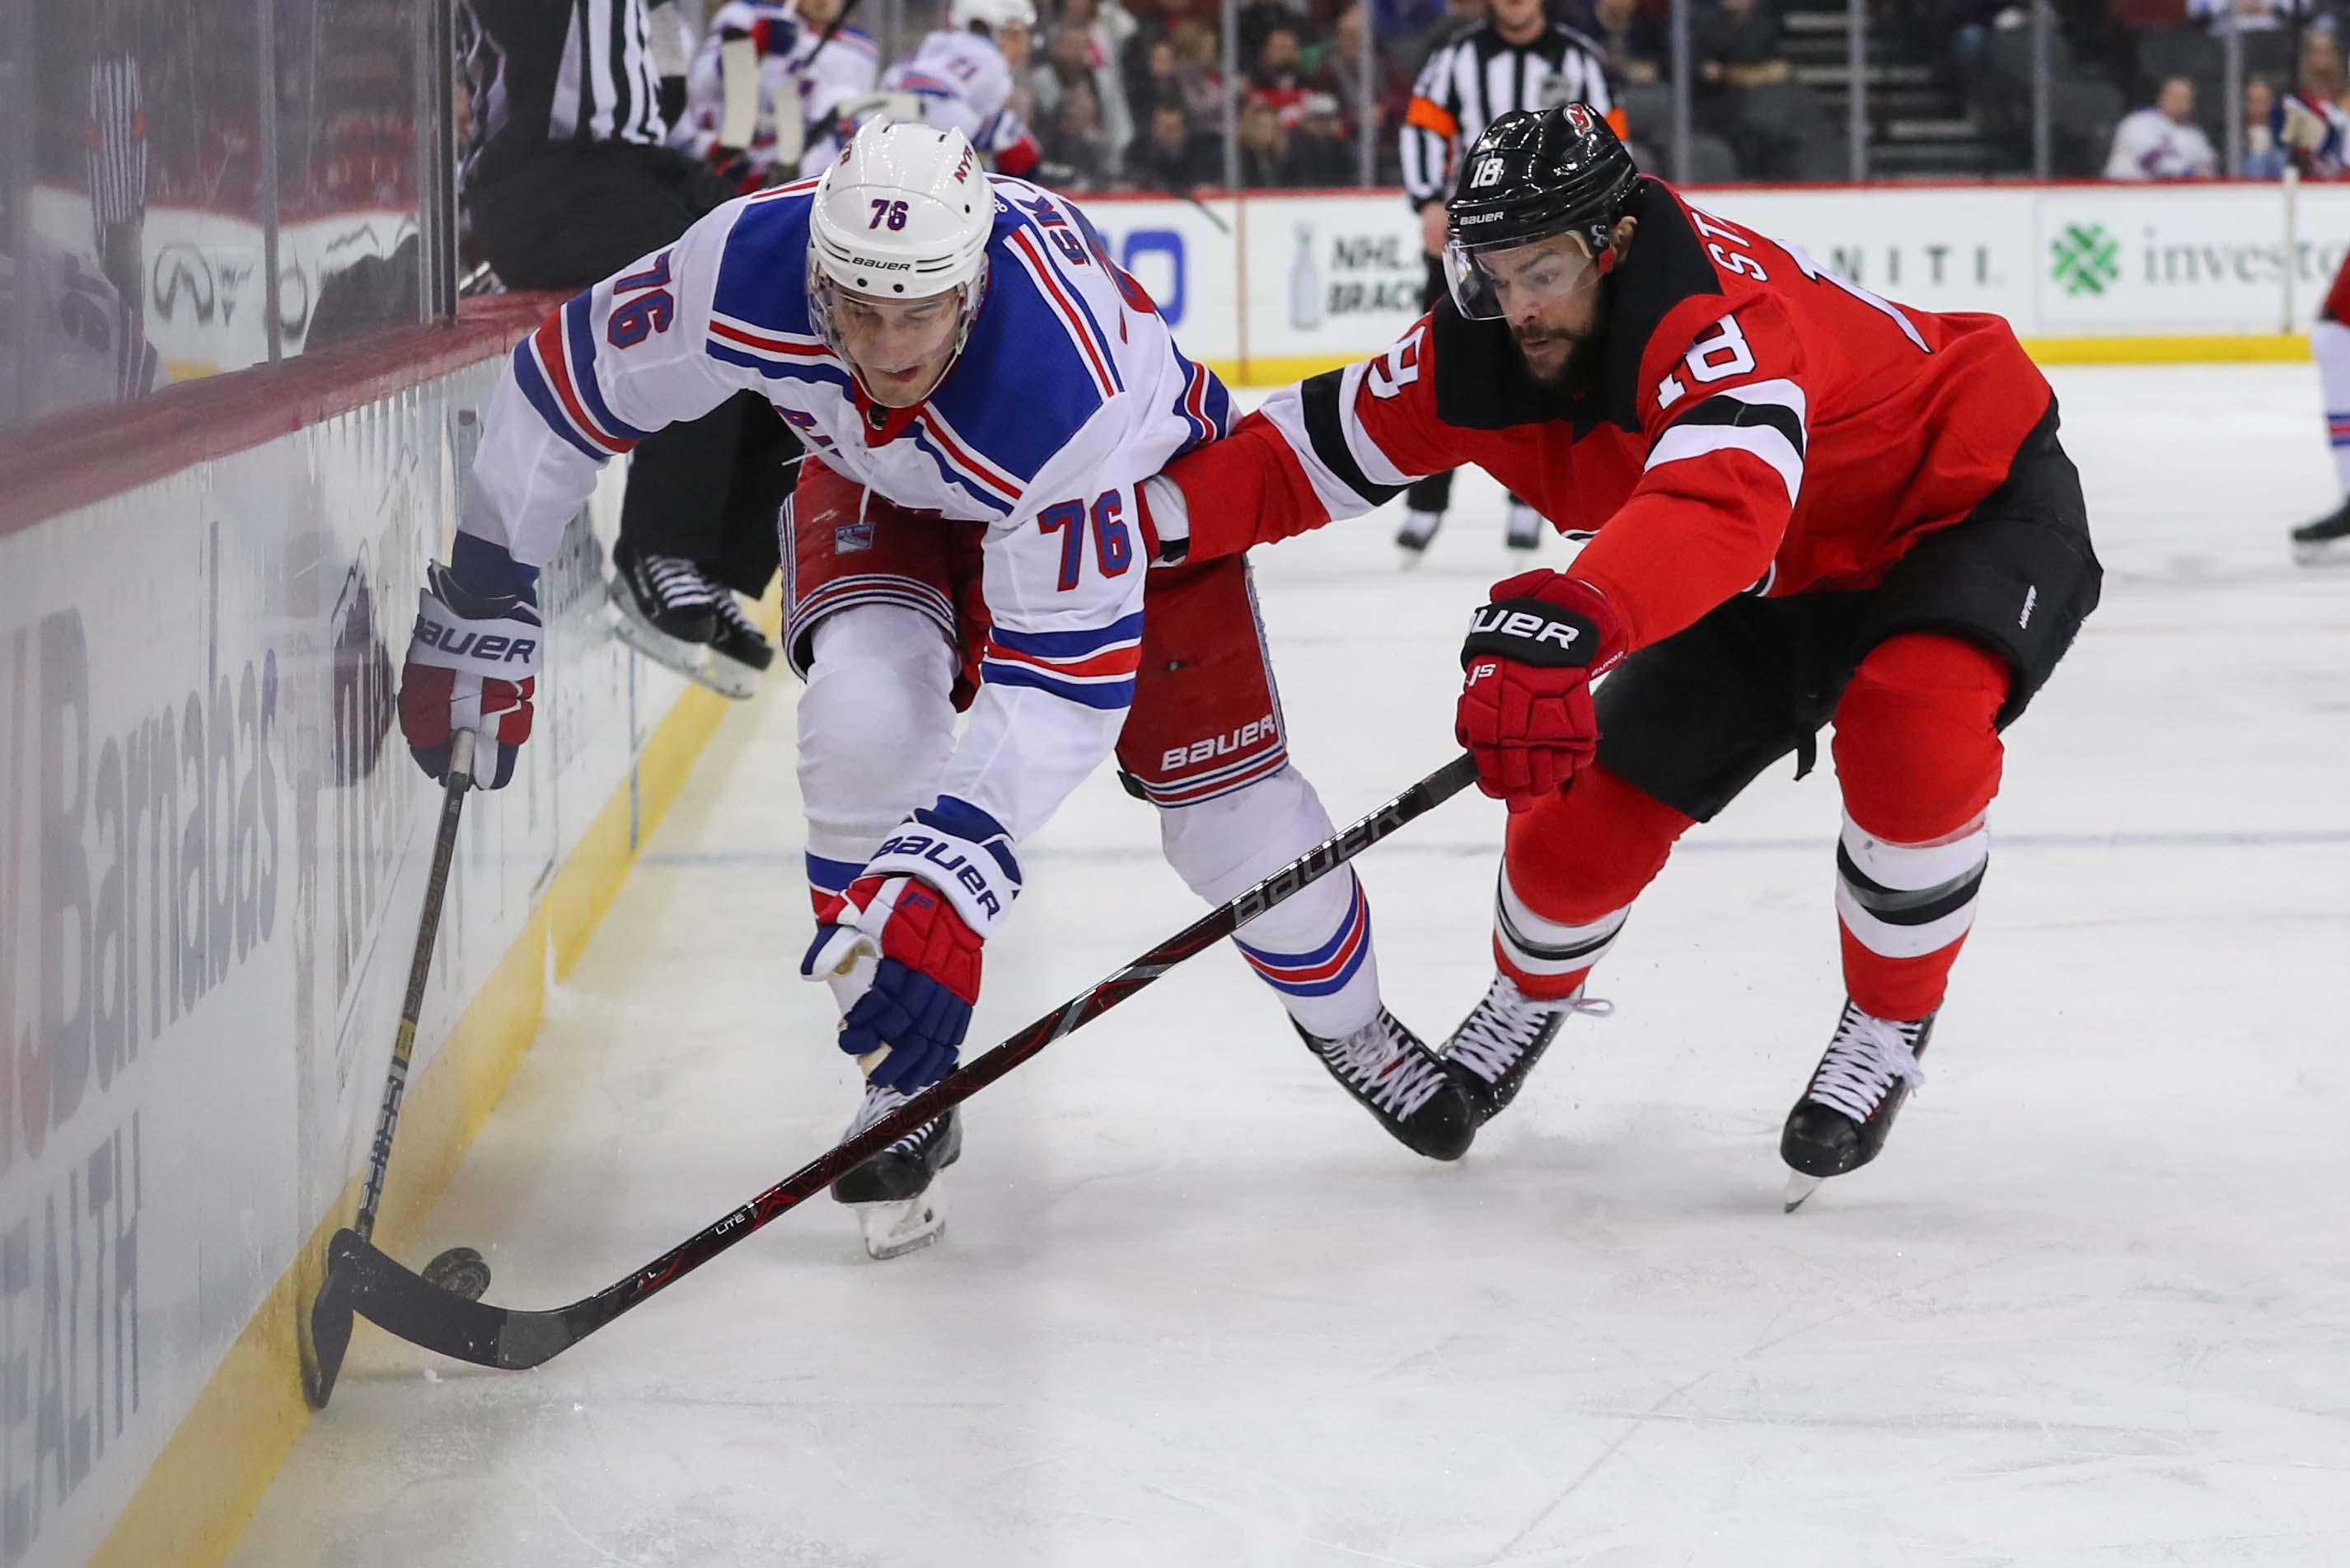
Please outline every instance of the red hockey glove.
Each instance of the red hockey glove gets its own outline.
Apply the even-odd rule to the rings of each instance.
[[[399,704],[402,732],[420,767],[437,782],[447,778],[454,732],[472,729],[476,734],[472,770],[473,788],[496,789],[510,782],[519,747],[531,734],[536,675],[544,638],[531,590],[536,573],[518,566],[501,550],[461,535],[450,566],[430,566],[401,679]]]
[[[871,1071],[871,1081],[912,1095],[953,1068],[980,990],[983,940],[1021,889],[1020,871],[1003,829],[984,811],[944,796],[934,807],[918,812],[885,842],[847,890],[837,923],[821,925],[801,969],[811,980],[857,972],[861,961],[873,961],[870,981],[846,1013],[838,1044],[854,1057],[887,1044],[889,1054]]]
[[[1599,736],[1588,684],[1623,656],[1625,637],[1617,616],[1598,589],[1556,572],[1542,569],[1496,583],[1489,604],[1476,612],[1463,649],[1464,684],[1457,710],[1456,738],[1477,762],[1480,789],[1518,813],[1558,791],[1595,756]]]

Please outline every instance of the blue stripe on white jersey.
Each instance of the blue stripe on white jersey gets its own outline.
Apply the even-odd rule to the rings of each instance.
[[[1020,631],[1000,627],[992,629],[981,661],[981,679],[988,685],[1029,687],[1097,710],[1110,711],[1129,707],[1134,700],[1144,617],[1139,610],[1106,627],[1056,631]]]
[[[933,461],[943,478],[974,500],[1000,515],[1010,516],[1014,504],[989,486],[985,477],[972,469],[959,465],[945,449],[918,420],[907,432],[916,447]]]
[[[1035,232],[999,198],[995,230],[988,248],[990,269],[987,298],[957,365],[930,399],[961,444],[1024,487],[1081,431],[1107,402],[1118,373],[1072,285],[1055,276],[1048,263],[1041,277],[1014,247],[1015,237],[1035,243]],[[1059,286],[1063,300],[1047,290],[1046,276]]]
[[[591,460],[600,464],[610,455],[578,431],[566,414],[541,371],[534,351],[536,336],[525,336],[514,348],[509,360],[517,384],[529,403],[553,432]]]
[[[591,416],[611,433],[630,442],[642,441],[650,433],[618,419],[611,411],[601,391],[597,366],[596,341],[590,319],[593,307],[592,292],[585,291],[574,296],[562,306],[573,380]]]

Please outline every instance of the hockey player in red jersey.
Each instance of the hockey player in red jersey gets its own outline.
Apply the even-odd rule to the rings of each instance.
[[[1910,311],[1825,274],[1801,252],[1696,210],[1664,182],[1641,176],[1603,119],[1580,104],[1497,119],[1465,156],[1449,207],[1451,296],[1383,356],[1279,392],[1225,441],[1192,452],[1149,486],[1153,512],[1187,517],[1195,556],[1241,549],[1372,509],[1419,476],[1474,462],[1567,533],[1596,535],[1567,571],[1530,571],[1500,583],[1471,623],[1456,732],[1510,813],[1496,909],[1496,979],[1447,1049],[1487,1118],[1505,1106],[1585,994],[1585,981],[1678,838],[1791,751],[1808,772],[1817,731],[1832,719],[1844,809],[1836,896],[1847,996],[1825,1054],[1784,1126],[1792,1201],[1875,1157],[1909,1085],[1974,911],[2006,727],[2023,711],[2097,601],[2099,577],[2076,472],[2057,442],[2054,399],[2001,318]]]

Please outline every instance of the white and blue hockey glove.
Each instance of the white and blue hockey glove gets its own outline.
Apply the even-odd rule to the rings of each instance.
[[[885,1046],[889,1054],[870,1070],[870,1081],[911,1095],[953,1070],[979,993],[983,941],[1020,891],[1021,874],[1007,835],[990,815],[965,802],[943,796],[931,808],[918,811],[887,840],[847,889],[839,920],[820,926],[800,970],[804,977],[821,980],[850,972],[863,961],[875,961],[870,983],[847,1012],[837,1044],[854,1058]]]
[[[494,544],[460,533],[448,566],[430,566],[401,677],[399,704],[402,732],[419,766],[435,781],[446,781],[456,732],[470,730],[476,734],[471,772],[473,788],[500,789],[511,779],[518,749],[531,733],[536,675],[540,665],[543,634],[536,604],[536,569],[521,566]]]

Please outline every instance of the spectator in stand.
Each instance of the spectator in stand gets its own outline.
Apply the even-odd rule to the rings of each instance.
[[[2303,8],[2303,0],[2188,0],[2188,15],[2206,22],[2213,34],[2223,34],[2231,29],[2245,33],[2272,30],[2286,26],[2293,13]]]
[[[1140,25],[1117,0],[1061,0],[1058,17],[1047,46],[1046,58],[1033,75],[1035,111],[1040,120],[1050,122],[1056,114],[1062,88],[1079,79],[1088,80],[1095,94],[1100,141],[1115,154],[1135,133],[1125,82],[1117,63]],[[1114,156],[1104,164],[1105,175],[1116,174]]]
[[[1352,128],[1359,119],[1362,96],[1360,71],[1364,5],[1357,0],[1338,15],[1326,43],[1306,50],[1306,71],[1309,88],[1336,98]],[[1375,47],[1373,57],[1374,146],[1384,146],[1401,119],[1409,95],[1410,81],[1397,56],[1387,49]]]
[[[2340,46],[2329,31],[2313,30],[2305,35],[2301,47],[2296,96],[2319,110],[2337,105],[2345,92],[2345,85]]]
[[[1786,178],[1799,155],[1806,130],[1818,116],[1806,89],[1794,80],[1792,67],[1782,53],[1777,16],[1754,0],[1719,0],[1718,5],[1700,17],[1693,31],[1692,48],[1711,112],[1733,147],[1739,168],[1750,177]]]
[[[1328,93],[1308,92],[1291,118],[1289,169],[1295,184],[1309,187],[1351,186],[1358,182],[1356,158],[1344,109],[1338,99]]]
[[[1110,147],[1103,130],[1101,108],[1093,81],[1089,78],[1075,82],[1063,90],[1052,117],[1045,123],[1045,146],[1049,161],[1061,167],[1060,180],[1065,187],[1075,191],[1101,189],[1110,181]]]
[[[1186,195],[1198,186],[1217,184],[1221,178],[1221,161],[1211,139],[1194,132],[1180,98],[1159,100],[1149,115],[1147,131],[1128,149],[1124,165],[1128,178],[1148,189]]]
[[[1781,82],[1791,78],[1792,69],[1780,51],[1778,19],[1752,0],[1718,0],[1718,5],[1697,19],[1691,50],[1700,62],[1699,76],[1706,87],[1719,91]]]
[[[1301,43],[1295,22],[1284,19],[1265,28],[1247,73],[1249,93],[1270,103],[1276,110],[1290,115],[1304,99],[1306,90],[1300,78]]]
[[[2161,84],[2155,105],[2126,116],[2117,126],[2105,174],[2108,180],[2137,181],[2209,179],[2217,173],[2217,159],[2209,139],[2194,120],[2194,86],[2186,77],[2173,77]]]
[[[2266,77],[2253,76],[2246,80],[2243,95],[2244,118],[2242,178],[2256,180],[2280,180],[2287,162],[2277,138],[2272,121],[2276,118],[2277,101],[2273,88]]]
[[[1662,62],[1667,58],[1669,46],[1661,22],[1656,17],[1640,15],[1636,0],[1597,0],[1579,27],[1602,47],[1603,62],[1612,79],[1619,83],[1648,84],[1663,79]],[[1653,136],[1655,128],[1642,128]]]
[[[1306,182],[1296,177],[1287,132],[1273,102],[1253,90],[1242,102],[1237,119],[1241,187],[1247,189],[1295,188]]]
[[[1210,24],[1192,18],[1178,23],[1173,35],[1176,60],[1189,114],[1196,125],[1220,124],[1222,109],[1221,60],[1217,33]]]

